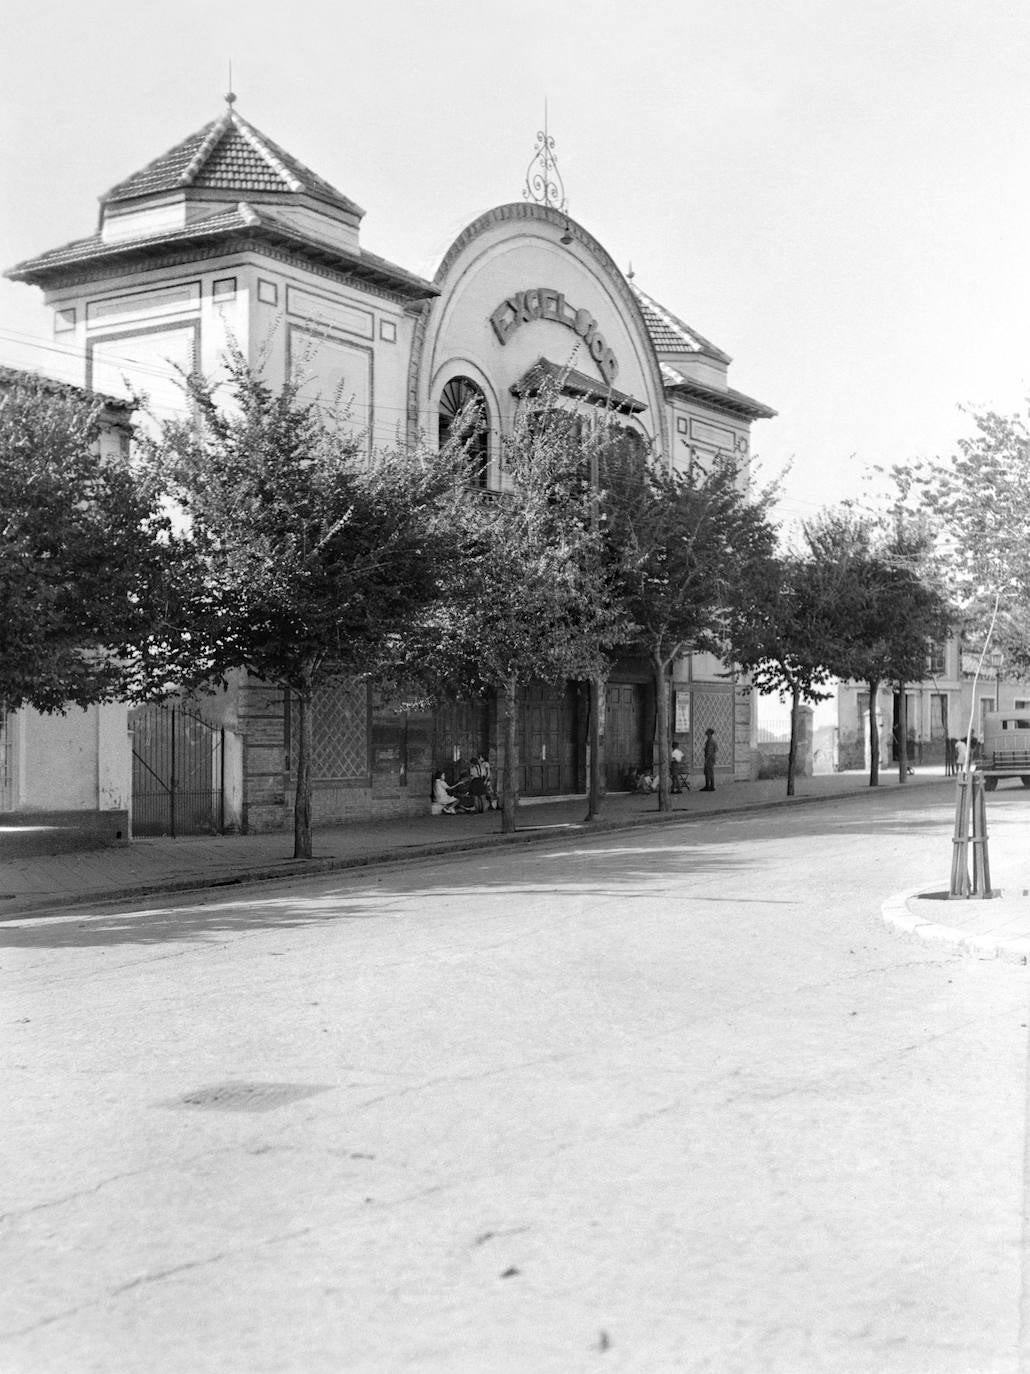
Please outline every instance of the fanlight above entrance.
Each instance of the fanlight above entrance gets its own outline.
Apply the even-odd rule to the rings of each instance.
[[[470,481],[476,486],[486,488],[488,481],[489,457],[489,417],[485,397],[481,388],[468,377],[460,376],[448,381],[442,390],[438,408],[438,440],[440,448],[457,435],[464,439],[469,459]],[[459,429],[459,419],[465,424],[464,434]]]

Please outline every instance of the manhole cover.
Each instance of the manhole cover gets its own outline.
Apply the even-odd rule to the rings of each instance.
[[[296,1101],[329,1090],[326,1086],[280,1083],[242,1083],[234,1082],[199,1088],[171,1101],[161,1104],[166,1107],[191,1108],[245,1112],[260,1112],[273,1110]]]

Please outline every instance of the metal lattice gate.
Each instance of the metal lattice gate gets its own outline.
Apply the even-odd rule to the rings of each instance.
[[[151,705],[134,709],[130,714],[133,745],[132,831],[135,836],[177,836],[220,833],[224,830],[224,730],[177,706]]]

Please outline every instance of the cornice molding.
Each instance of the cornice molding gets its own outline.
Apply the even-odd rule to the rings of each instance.
[[[120,277],[139,277],[151,272],[163,271],[180,266],[249,253],[266,260],[275,261],[403,306],[409,306],[412,300],[408,294],[390,291],[355,274],[342,272],[311,261],[303,253],[293,253],[269,245],[256,235],[238,234],[217,243],[153,256],[130,258],[120,265],[108,260],[107,267],[88,270],[55,271],[44,287],[50,294],[62,294],[71,289]]]

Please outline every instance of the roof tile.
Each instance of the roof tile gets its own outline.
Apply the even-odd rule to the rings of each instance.
[[[681,353],[686,352],[706,355],[728,364],[731,360],[729,356],[645,293],[631,280],[629,284],[640,306],[649,333],[658,353]]]

